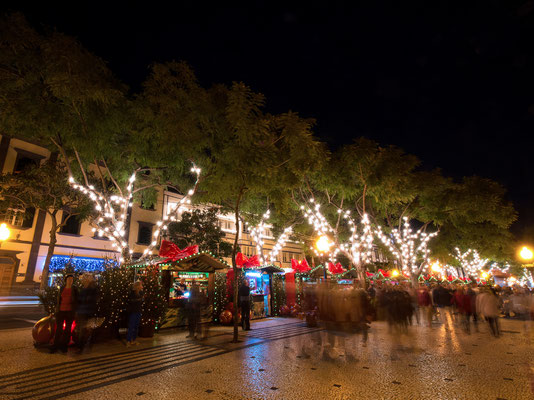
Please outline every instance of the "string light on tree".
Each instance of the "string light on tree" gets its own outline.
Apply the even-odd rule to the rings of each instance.
[[[429,257],[430,251],[428,248],[428,243],[433,237],[437,236],[438,232],[426,233],[423,228],[415,231],[411,228],[408,217],[403,217],[403,225],[401,229],[395,229],[388,235],[384,233],[379,226],[375,232],[383,244],[387,246],[390,251],[399,263],[402,270],[411,275],[412,280],[417,279],[427,265],[429,265]]]
[[[116,184],[119,194],[112,194],[104,193],[98,190],[92,185],[84,185],[77,183],[73,177],[69,177],[69,182],[73,188],[83,193],[93,201],[97,216],[92,222],[94,226],[93,231],[100,237],[106,237],[112,241],[112,246],[118,250],[121,255],[119,259],[121,263],[130,259],[130,250],[125,235],[126,222],[129,208],[132,206],[132,199],[135,192],[134,187],[134,183],[136,179],[136,174],[143,169],[138,169],[130,176],[125,190]]]
[[[329,251],[319,253],[318,249],[312,248],[317,256],[322,255],[326,253],[331,262],[335,263],[336,257],[340,253],[346,256],[359,273],[363,274],[363,264],[371,259],[372,254],[373,244],[373,233],[368,216],[364,214],[361,219],[359,224],[353,219],[349,210],[337,209],[338,219],[335,228],[330,224],[321,211],[321,206],[312,198],[309,202],[309,207],[303,205],[300,207],[308,221],[309,224],[313,226],[315,233],[320,237],[332,237],[332,245]],[[350,229],[350,235],[347,241],[341,242],[339,231],[342,219]]]
[[[200,181],[201,169],[194,165],[191,169],[191,173],[195,174],[196,178],[193,188],[188,191],[186,195],[179,200],[179,202],[168,207],[165,215],[162,220],[157,221],[156,225],[156,229],[153,234],[153,239],[149,246],[144,250],[141,259],[143,259],[153,254],[153,249],[159,243],[159,239],[163,232],[167,230],[170,223],[178,220],[183,212],[186,211],[186,205],[191,205],[191,198],[196,192]]]
[[[455,249],[455,254],[453,255],[460,264],[465,274],[470,275],[477,275],[482,270],[489,260],[487,259],[482,259],[477,251],[473,249],[469,249],[465,252],[462,253],[460,249],[457,246]]]
[[[94,225],[93,232],[100,237],[104,237],[112,241],[112,247],[116,249],[121,255],[119,259],[121,263],[130,260],[133,250],[129,248],[128,241],[126,237],[126,226],[129,210],[133,204],[133,195],[146,187],[134,188],[137,174],[145,170],[144,168],[139,168],[134,171],[128,180],[125,189],[115,183],[118,193],[105,193],[96,189],[93,185],[87,184],[85,185],[77,183],[73,176],[69,177],[69,182],[73,188],[81,192],[94,202],[94,210],[98,216],[91,222]],[[159,237],[162,231],[167,229],[167,224],[171,221],[176,220],[176,216],[183,212],[183,204],[190,204],[190,198],[196,191],[199,181],[201,170],[194,165],[190,172],[196,173],[196,181],[194,187],[180,201],[175,207],[171,208],[169,214],[165,216],[163,221],[157,221],[158,229],[154,232],[153,240],[144,253],[143,256],[151,255],[153,247],[157,245]]]

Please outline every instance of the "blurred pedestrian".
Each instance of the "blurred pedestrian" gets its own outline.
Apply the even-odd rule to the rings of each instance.
[[[429,290],[422,284],[418,292],[418,305],[422,313],[422,319],[427,323],[428,327],[431,327],[432,321],[433,311],[432,302]]]
[[[85,273],[80,277],[81,287],[78,297],[78,306],[76,312],[76,323],[78,335],[77,345],[79,354],[82,352],[91,335],[92,329],[88,325],[89,320],[95,317],[97,310],[98,295],[99,295],[97,286],[93,274]]]
[[[56,324],[56,330],[53,344],[50,349],[50,353],[55,353],[58,348],[64,353],[66,353],[71,339],[73,321],[74,321],[77,304],[78,290],[73,286],[74,276],[72,273],[67,273],[65,277],[65,284],[60,289],[57,301],[56,314],[55,312]]]
[[[489,288],[489,289],[485,291],[479,296],[479,300],[477,303],[477,308],[479,311],[485,318],[489,324],[490,330],[493,336],[498,337],[500,334],[499,323],[498,319],[500,314],[500,308],[499,299],[496,294],[493,288]]]
[[[143,300],[143,286],[141,281],[136,281],[133,285],[129,295],[128,303],[127,307],[128,317],[128,330],[126,339],[127,341],[126,346],[128,347],[132,345],[136,345],[140,344],[136,341],[142,314]]]
[[[249,283],[247,279],[245,279],[239,289],[238,296],[239,294],[239,304],[241,311],[242,330],[250,330],[250,290]]]
[[[187,306],[188,324],[189,330],[189,334],[186,338],[193,338],[197,339],[200,331],[200,309],[202,301],[200,290],[199,286],[195,280],[193,280],[189,293],[189,296]]]

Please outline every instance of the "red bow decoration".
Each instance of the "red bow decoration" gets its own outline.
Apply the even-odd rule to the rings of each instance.
[[[252,256],[248,258],[240,252],[236,254],[236,263],[238,267],[243,268],[251,268],[260,266],[259,256],[257,255]]]
[[[366,271],[366,275],[367,277],[371,277],[375,275],[374,274],[368,271]]]
[[[447,278],[448,281],[451,282],[456,279],[451,275],[450,274]]]
[[[291,261],[292,269],[297,273],[303,273],[308,271],[312,269],[310,267],[308,264],[306,259],[301,260],[299,261],[295,259],[291,259]]]
[[[386,271],[382,269],[378,269],[378,272],[381,273],[384,278],[386,278],[390,277],[390,272],[388,271]]]
[[[174,261],[190,256],[196,253],[198,253],[199,249],[198,245],[189,246],[181,250],[176,244],[166,240],[162,240],[159,252],[159,257],[166,257],[168,258],[162,262]]]
[[[345,272],[345,270],[339,262],[334,265],[331,261],[328,265],[328,269],[330,273],[335,274],[340,274],[344,272]]]

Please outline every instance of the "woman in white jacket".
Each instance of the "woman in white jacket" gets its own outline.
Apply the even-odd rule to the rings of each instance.
[[[476,303],[476,307],[478,312],[484,316],[487,321],[488,321],[491,333],[496,337],[499,337],[500,333],[499,327],[499,323],[498,319],[500,314],[500,301],[495,292],[491,287],[490,289],[484,292],[477,296]]]

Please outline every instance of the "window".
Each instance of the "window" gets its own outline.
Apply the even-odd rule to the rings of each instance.
[[[139,222],[138,234],[137,243],[140,244],[145,245],[149,245],[152,241],[152,234],[153,224],[144,222]]]
[[[145,210],[151,211],[155,211],[155,203],[149,204],[151,205],[146,205],[145,202],[141,202],[141,208]]]
[[[15,151],[17,151],[17,157],[15,162],[15,166],[13,172],[15,173],[23,171],[27,168],[40,165],[40,161],[45,158],[44,156],[27,151],[19,148],[15,148]]]
[[[24,228],[32,228],[36,210],[32,206],[31,208],[27,208],[24,212],[22,226]]]
[[[243,224],[243,227],[242,232],[245,233],[250,233],[250,230],[248,225],[247,224]]]
[[[231,221],[226,220],[222,220],[220,221],[221,225],[220,226],[222,230],[226,231],[235,232],[235,224]]]
[[[24,209],[8,208],[4,214],[2,218],[4,222],[13,226],[21,226],[23,225],[24,217]]]
[[[60,233],[76,235],[79,235],[80,232],[81,222],[77,215],[71,215],[66,211],[64,211],[61,224],[65,224],[60,228]]]
[[[283,258],[283,262],[291,262],[291,253],[283,251],[282,254]]]

